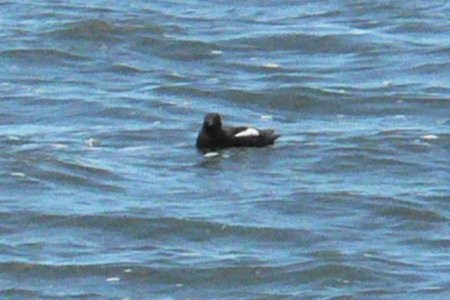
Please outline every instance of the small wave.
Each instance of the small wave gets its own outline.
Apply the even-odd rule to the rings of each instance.
[[[54,158],[49,162],[56,167],[65,169],[70,170],[82,174],[93,176],[99,176],[102,178],[112,179],[116,179],[121,178],[113,172],[104,168],[97,166],[88,165],[80,161],[66,161]]]
[[[157,57],[174,60],[187,61],[195,61],[207,59],[212,59],[218,56],[215,51],[220,51],[218,46],[212,43],[209,43],[197,40],[184,40],[172,38],[146,37],[137,42],[136,47],[139,51],[146,53],[150,52]]]
[[[255,61],[249,60],[251,61],[242,61],[234,62],[229,65],[236,69],[239,69],[251,73],[259,75],[264,73],[264,77],[267,78],[266,82],[273,82],[271,79],[277,80],[284,85],[291,81],[298,84],[299,81],[305,77],[305,81],[309,81],[306,79],[312,79],[310,76],[304,76],[303,78],[299,75],[291,75],[294,73],[292,67],[293,66],[280,65],[279,63],[275,62],[259,61],[255,60]],[[279,78],[285,79],[290,77],[291,80],[284,81]]]
[[[305,230],[286,228],[262,227],[242,225],[231,225],[202,220],[185,219],[169,217],[148,218],[132,216],[104,215],[62,215],[52,214],[24,213],[20,215],[7,213],[0,213],[0,216],[6,221],[19,218],[21,222],[25,224],[32,223],[38,223],[43,225],[52,226],[56,224],[61,227],[79,227],[81,223],[84,227],[97,228],[107,231],[112,231],[118,233],[123,232],[127,234],[132,232],[141,238],[148,237],[153,237],[155,233],[162,236],[163,235],[191,237],[201,237],[201,239],[217,238],[229,236],[239,237],[259,240],[284,242],[289,243],[310,241],[319,238],[309,231]]]
[[[338,92],[326,91],[320,88],[302,87],[294,87],[280,88],[265,90],[252,91],[236,89],[231,89],[216,91],[203,90],[189,86],[162,86],[155,89],[156,92],[163,94],[178,95],[195,99],[200,98],[214,98],[229,102],[235,103],[241,106],[253,106],[273,108],[284,110],[308,112],[334,113],[348,104],[343,101],[333,101],[336,97],[345,98],[346,96]],[[352,104],[348,103],[349,107]]]
[[[143,119],[143,120],[147,119],[146,117],[146,113],[143,111],[135,108],[125,107],[106,107],[100,111],[98,115],[104,118],[110,119]],[[150,116],[149,119],[153,119]]]
[[[448,28],[444,27],[437,26],[437,24],[433,24],[430,20],[420,20],[416,21],[412,21],[408,22],[406,21],[402,22],[386,32],[393,33],[398,33],[403,34],[407,33],[414,34],[430,34],[435,33],[433,34],[447,33]]]
[[[189,86],[169,85],[162,85],[154,89],[154,92],[164,95],[181,95],[187,98],[197,99],[200,98],[214,98],[217,96],[216,95],[213,91],[205,90],[200,89]]]
[[[94,293],[68,293],[66,292],[62,293],[60,292],[53,294],[48,291],[44,293],[39,291],[29,289],[21,288],[11,288],[1,289],[0,287],[0,297],[5,297],[8,299],[67,299],[99,299],[105,296],[100,294]]]
[[[76,54],[53,49],[16,49],[14,50],[6,50],[0,52],[0,57],[4,57],[31,62],[42,64],[46,64],[50,63],[57,64],[65,62],[77,62],[86,61],[89,59],[84,56]]]
[[[441,55],[448,55],[450,52],[450,46],[446,45],[434,45],[436,46],[428,50],[428,54],[434,55],[437,57],[439,57]]]
[[[241,48],[254,49],[264,51],[300,51],[306,53],[353,53],[368,52],[377,49],[389,48],[389,45],[381,44],[376,44],[371,38],[358,34],[354,34],[313,35],[301,33],[295,34],[290,33],[286,34],[266,35],[260,37],[250,38],[243,38],[226,41],[228,47],[232,46]]]
[[[8,114],[4,113],[0,113],[0,125],[5,125],[14,123],[18,118],[18,116],[14,114],[10,113]],[[0,138],[1,140],[1,135]]]
[[[431,250],[435,250],[441,248],[442,248],[442,250],[450,249],[450,237],[449,239],[441,238],[443,239],[423,238],[412,238],[414,239],[409,239],[402,242],[405,244],[419,246],[419,247],[428,246]]]
[[[0,270],[13,274],[26,272],[30,276],[35,276],[41,278],[45,277],[50,278],[56,278],[63,276],[67,278],[84,277],[87,275],[100,276],[116,269],[119,270],[122,268],[116,266],[105,264],[42,264],[38,263],[16,262],[0,262]]]
[[[0,291],[0,296],[5,297],[9,299],[18,299],[16,298],[25,299],[39,299],[42,295],[41,293],[33,290],[16,288],[9,288],[5,289],[1,288]]]
[[[311,281],[322,281],[328,278],[336,280],[344,281],[344,283],[348,283],[356,281],[367,281],[374,280],[379,272],[374,270],[350,265],[340,264],[327,264],[315,266],[311,266],[311,267],[304,270],[292,271],[299,276],[303,277],[306,282]]]
[[[103,142],[110,147],[112,146],[121,148],[123,147],[127,148],[134,147],[141,147],[142,145],[140,144],[137,146],[134,144],[141,142],[147,143],[153,139],[155,139],[155,133],[153,129],[141,129],[139,130],[118,130],[114,132],[107,132],[96,135],[94,139],[98,140]]]
[[[124,64],[114,64],[110,69],[112,72],[122,74],[131,74],[144,73],[145,71],[136,67]]]
[[[115,25],[109,22],[102,20],[95,19],[91,20],[85,20],[67,24],[65,24],[63,28],[50,31],[46,34],[65,39],[80,39],[105,42],[116,42],[120,40],[120,35],[129,34],[136,32],[144,32],[147,28],[137,25]],[[159,27],[155,26],[152,31],[155,32],[160,32],[163,30]]]
[[[26,145],[32,143],[32,142],[28,137],[12,135],[1,135],[0,133],[0,143],[4,145],[15,146],[19,146]]]
[[[34,178],[39,179],[37,180],[47,181],[60,184],[65,184],[75,186],[81,186],[86,188],[91,187],[89,188],[99,189],[104,191],[115,192],[121,191],[123,189],[119,186],[110,184],[102,183],[97,180],[93,180],[93,179],[78,175],[70,174],[53,170],[51,171],[40,171],[33,174]]]
[[[187,284],[191,285],[202,284],[206,281],[210,284],[250,284],[256,281],[273,282],[288,281],[294,285],[316,282],[318,283],[331,280],[337,283],[349,283],[357,281],[371,281],[376,280],[378,276],[389,276],[389,274],[383,271],[343,264],[325,264],[321,265],[314,263],[273,266],[264,266],[259,264],[247,265],[240,265],[216,266],[208,264],[203,267],[136,267],[124,265],[110,264],[50,264],[3,262],[0,266],[0,270],[13,274],[26,274],[31,277],[46,278],[52,280],[59,278],[65,279],[91,277],[102,277],[105,281],[109,280],[115,282],[120,281],[121,276],[128,280],[138,280],[142,278],[147,278],[151,275],[154,282],[177,285],[182,284]],[[123,271],[131,267],[133,272],[127,273]]]
[[[21,168],[13,171],[17,173],[25,173],[28,180],[30,178],[43,184],[49,184],[77,186],[105,191],[121,191],[122,187],[119,184],[121,177],[115,173],[102,167],[89,165],[80,161],[70,159],[64,160],[54,157],[53,152],[48,152],[48,144],[43,149],[41,145],[38,145],[37,148],[30,150],[17,156],[17,162],[21,164]],[[23,155],[29,155],[26,153],[32,153],[32,159],[28,158],[24,160]]]
[[[386,208],[380,208],[377,213],[385,217],[392,217],[398,219],[400,219],[412,221],[429,222],[433,223],[438,222],[444,222],[448,220],[445,217],[438,213],[430,210],[413,208],[411,207],[395,206],[391,206]]]
[[[411,72],[414,72],[420,74],[440,74],[440,73],[444,74],[448,74],[450,71],[450,63],[448,62],[434,63],[428,62],[430,63],[427,63],[412,67]]]

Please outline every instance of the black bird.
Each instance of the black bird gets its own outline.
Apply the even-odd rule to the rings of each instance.
[[[262,147],[274,144],[274,141],[281,136],[275,133],[272,129],[259,130],[254,128],[242,126],[234,127],[222,126],[222,119],[219,113],[209,113],[205,116],[203,125],[196,142],[196,147],[203,152],[231,147]]]

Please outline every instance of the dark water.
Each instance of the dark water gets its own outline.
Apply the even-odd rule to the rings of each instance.
[[[138,1],[0,1],[0,295],[2,299],[386,299],[450,299],[450,4],[444,1]],[[226,123],[276,128],[283,136],[273,148],[229,150],[207,159],[195,151],[193,145],[205,112],[221,111]]]

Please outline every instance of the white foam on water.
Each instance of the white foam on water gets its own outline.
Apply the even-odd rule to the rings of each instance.
[[[105,281],[108,282],[119,282],[120,280],[120,278],[118,277],[109,277],[108,279],[107,277]]]
[[[0,83],[0,88],[7,87],[9,87],[13,85],[11,83],[3,82],[4,83]]]
[[[100,141],[96,139],[92,138],[90,138],[85,141],[85,142],[87,146],[93,148],[91,147],[95,147],[100,145]]]
[[[10,175],[16,177],[20,177],[22,178],[26,176],[24,173],[20,172],[11,172]]]
[[[64,144],[54,143],[56,144],[51,144],[51,147],[55,149],[63,149],[68,148],[68,146]]]
[[[7,138],[11,141],[19,141],[20,139],[20,137],[9,135],[11,136],[7,136]]]
[[[347,91],[343,89],[339,89],[325,88],[321,88],[320,90],[325,92],[332,93],[343,94],[347,94]]]
[[[431,135],[425,135],[421,136],[421,139],[428,140],[434,140],[438,139],[438,136],[430,134]]]
[[[202,255],[201,253],[197,252],[188,252],[181,254],[185,257],[201,257]]]
[[[280,65],[275,63],[267,63],[267,64],[263,66],[267,68],[275,69],[280,67]]]
[[[270,115],[261,115],[261,119],[266,120],[271,120],[274,118]]]
[[[122,149],[118,150],[120,151],[127,152],[137,152],[142,151],[148,149],[148,146],[129,146],[131,147],[126,147]]]
[[[384,87],[391,87],[393,84],[393,82],[389,80],[385,80],[387,81],[383,81],[383,83],[382,83]]]
[[[217,50],[212,50],[210,53],[213,55],[219,55],[223,54],[223,51]]]
[[[209,153],[205,153],[204,156],[205,157],[207,158],[214,157],[218,156],[220,154],[217,152],[207,152]]]
[[[169,75],[180,78],[183,78],[186,77],[181,74],[177,72],[173,72]]]

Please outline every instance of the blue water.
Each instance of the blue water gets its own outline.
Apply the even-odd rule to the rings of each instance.
[[[446,1],[177,1],[0,1],[0,299],[432,299],[450,299],[450,4]],[[221,112],[225,124],[275,128],[282,136],[273,147],[258,149],[230,149],[206,158],[193,147],[205,113]]]

